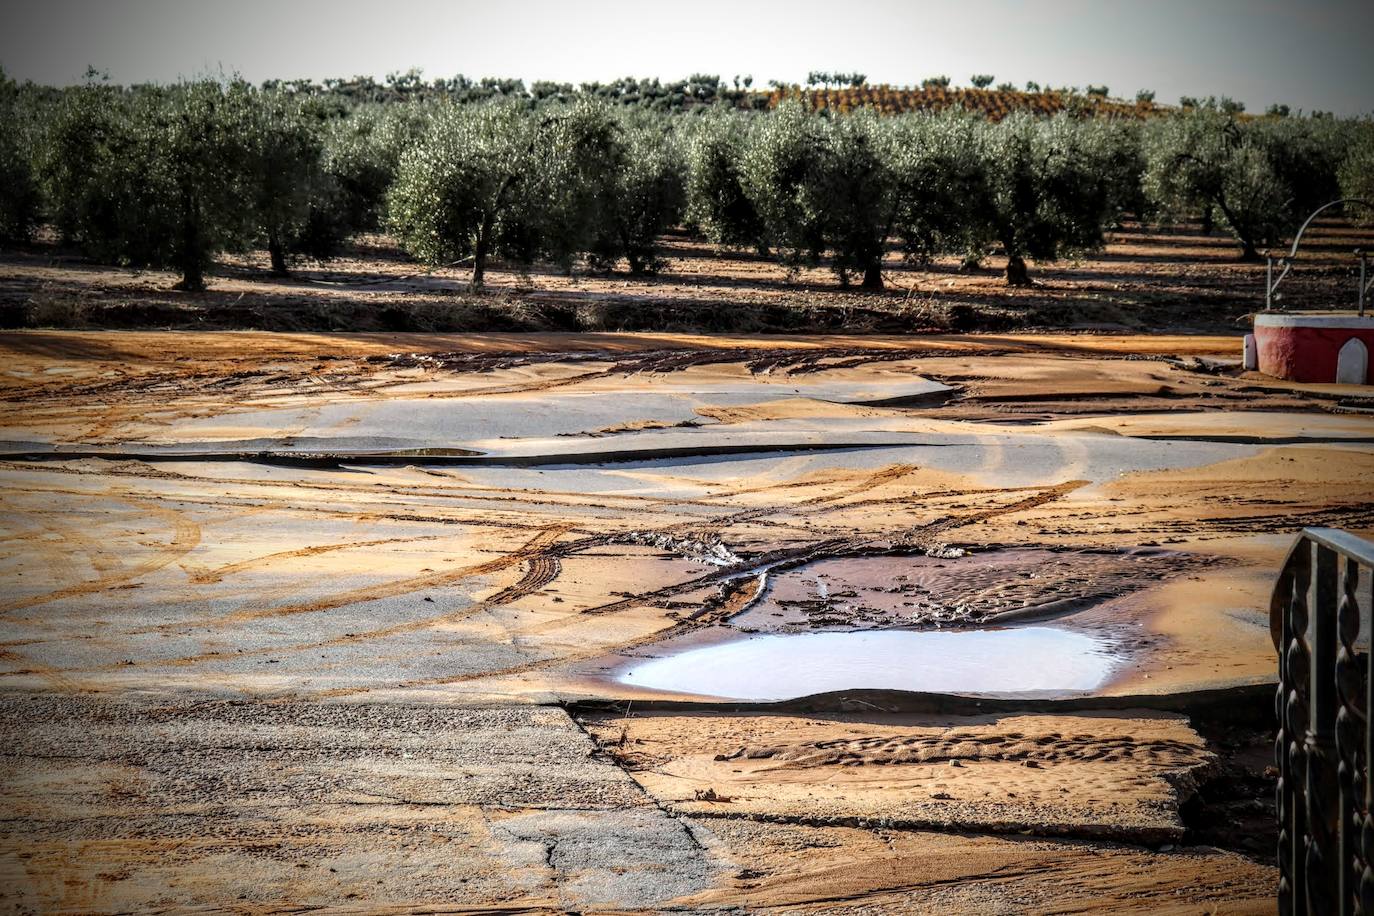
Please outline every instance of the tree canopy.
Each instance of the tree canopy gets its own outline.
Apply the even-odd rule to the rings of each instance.
[[[755,111],[739,104],[752,79],[730,88],[711,74],[696,74],[675,84],[630,79],[584,85],[456,78],[431,82],[409,70],[376,82],[277,83],[201,80],[166,86],[114,87],[97,77],[68,90],[14,84],[0,75],[0,243],[23,244],[42,223],[98,261],[177,269],[184,289],[200,289],[218,252],[263,249],[276,273],[303,259],[328,259],[350,235],[384,229],[423,264],[473,263],[472,284],[482,286],[490,260],[647,273],[663,268],[659,239],[678,226],[725,247],[750,248],[790,269],[827,263],[841,284],[880,289],[889,246],[916,262],[950,252],[970,263],[1003,256],[1009,284],[1030,283],[1028,263],[1100,247],[1106,230],[1124,220],[1200,218],[1231,231],[1243,258],[1255,258],[1321,204],[1340,196],[1371,196],[1371,122],[1280,113],[1250,118],[1230,99],[1185,99],[1185,109],[1149,119],[1103,116],[1102,100],[1072,92],[1056,96],[1055,115],[1011,111],[999,120],[958,108],[882,116],[880,107],[849,109],[788,89],[774,109]],[[867,86],[863,74],[815,71],[811,82],[852,87],[829,92],[881,99],[885,88]],[[974,90],[949,89],[947,76],[925,81],[935,96],[988,98],[991,76],[978,74]],[[664,92],[693,102],[657,106]]]

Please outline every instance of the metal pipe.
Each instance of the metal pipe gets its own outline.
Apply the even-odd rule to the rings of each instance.
[[[1272,308],[1273,294],[1276,287],[1283,282],[1291,271],[1300,243],[1306,231],[1319,214],[1336,205],[1355,204],[1374,209],[1374,202],[1359,198],[1342,198],[1323,205],[1312,212],[1297,231],[1288,255],[1279,261],[1282,269],[1277,280],[1272,280],[1272,264],[1268,269],[1269,274],[1266,283],[1266,309]],[[1361,289],[1362,297],[1366,286],[1362,283]]]
[[[1360,253],[1360,269],[1359,282],[1358,305],[1358,315],[1363,318],[1365,311],[1365,301],[1367,290],[1366,278],[1368,254],[1362,250]]]
[[[1265,284],[1266,288],[1265,305],[1266,311],[1272,310],[1273,276],[1273,257],[1271,255],[1266,257],[1266,279]]]

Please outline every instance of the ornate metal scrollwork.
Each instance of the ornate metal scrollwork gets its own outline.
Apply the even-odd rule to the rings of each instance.
[[[1374,544],[1349,534],[1329,529],[1306,529],[1297,540],[1281,572],[1271,604],[1271,632],[1279,659],[1275,760],[1279,772],[1277,798],[1280,913],[1374,915],[1374,789],[1368,769],[1374,754],[1374,735],[1369,720],[1374,704],[1374,673],[1368,643],[1374,624],[1371,619],[1374,591],[1361,603],[1359,591],[1362,574],[1374,569]]]

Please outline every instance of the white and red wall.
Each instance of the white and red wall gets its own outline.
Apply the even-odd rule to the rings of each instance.
[[[1370,355],[1374,353],[1374,317],[1351,314],[1260,312],[1254,318],[1254,332],[1259,371],[1271,376],[1300,382],[1373,384]]]

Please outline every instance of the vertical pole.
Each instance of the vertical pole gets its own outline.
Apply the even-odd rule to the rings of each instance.
[[[1337,559],[1335,551],[1319,543],[1316,548],[1313,603],[1310,608],[1312,625],[1310,681],[1310,715],[1306,741],[1306,796],[1309,839],[1304,863],[1308,912],[1312,914],[1332,914],[1341,912],[1335,895],[1345,888],[1339,876],[1343,863],[1339,862],[1339,795],[1335,748],[1337,625]]]
[[[1293,814],[1296,808],[1297,775],[1290,764],[1288,720],[1286,712],[1291,686],[1291,677],[1286,660],[1293,637],[1291,606],[1292,584],[1292,572],[1285,567],[1275,592],[1284,596],[1279,623],[1280,636],[1277,644],[1279,683],[1275,700],[1275,708],[1278,725],[1274,754],[1278,776],[1276,788],[1276,812],[1278,824],[1277,861],[1279,872],[1278,907],[1279,916],[1293,916],[1296,905],[1296,896],[1293,890]]]
[[[1272,310],[1273,276],[1273,260],[1272,256],[1266,256],[1266,284],[1265,307],[1266,311]]]
[[[1365,725],[1364,700],[1359,689],[1356,644],[1362,625],[1362,612],[1358,600],[1359,565],[1352,556],[1341,556],[1336,603],[1338,645],[1335,672],[1338,705],[1335,722],[1335,737],[1338,783],[1336,863],[1338,884],[1337,911],[1342,916],[1365,915],[1358,901],[1365,860],[1361,843],[1363,824],[1363,778],[1361,763],[1363,737],[1361,732]]]
[[[1359,894],[1362,914],[1374,914],[1374,651],[1368,654],[1368,666],[1366,672],[1365,722],[1363,772],[1364,802],[1360,836],[1361,851],[1364,867],[1361,873]],[[1371,581],[1368,597],[1368,606],[1374,615],[1374,581]],[[1365,616],[1365,620],[1374,626],[1374,616]]]
[[[1362,250],[1360,256],[1359,292],[1358,297],[1358,313],[1360,317],[1364,317],[1365,307],[1365,299],[1367,286],[1366,281],[1368,254]]]
[[[1286,648],[1285,670],[1290,688],[1285,706],[1285,731],[1289,740],[1287,774],[1292,774],[1293,788],[1289,810],[1291,864],[1289,870],[1292,905],[1290,913],[1307,912],[1307,878],[1306,851],[1310,842],[1306,777],[1308,768],[1306,750],[1310,710],[1310,683],[1311,669],[1307,640],[1310,619],[1308,595],[1311,583],[1313,543],[1303,536],[1293,556],[1293,573],[1288,612],[1291,616],[1292,639]]]

